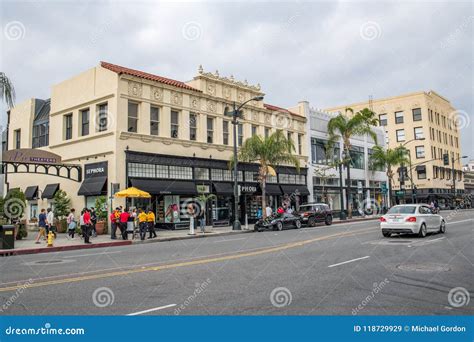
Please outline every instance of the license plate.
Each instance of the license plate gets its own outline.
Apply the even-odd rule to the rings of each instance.
[[[396,219],[392,219],[392,222],[399,222],[402,220],[397,218]]]

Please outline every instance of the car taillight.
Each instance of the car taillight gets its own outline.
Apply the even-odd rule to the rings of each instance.
[[[304,217],[310,216],[310,213],[308,212],[306,212],[302,215],[304,215]]]
[[[416,217],[410,217],[406,219],[406,222],[416,222]]]
[[[386,222],[386,221],[385,217],[381,216],[383,217],[380,217],[380,222]]]

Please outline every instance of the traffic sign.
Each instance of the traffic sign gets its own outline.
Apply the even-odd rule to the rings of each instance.
[[[398,190],[397,192],[396,190],[396,195],[399,196],[404,196],[405,195],[405,191],[403,190]]]

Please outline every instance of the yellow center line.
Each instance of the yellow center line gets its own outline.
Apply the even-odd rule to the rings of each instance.
[[[286,244],[274,247],[262,249],[255,251],[217,257],[206,258],[202,259],[156,266],[152,266],[129,270],[118,271],[84,276],[45,281],[29,284],[27,288],[39,287],[76,282],[128,275],[145,272],[166,270],[181,267],[191,266],[216,262],[231,260],[277,252],[306,245],[315,242],[337,237],[351,236],[365,234],[369,232],[373,232],[375,228],[369,228],[367,229],[357,230],[357,232],[343,232],[320,237]],[[14,291],[25,286],[21,284],[19,285],[0,288],[0,292]]]

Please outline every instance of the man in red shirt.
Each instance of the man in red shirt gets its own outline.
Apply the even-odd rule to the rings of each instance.
[[[84,242],[90,244],[88,243],[92,243],[89,240],[90,236],[91,222],[91,216],[89,211],[86,207],[84,210],[83,219],[85,230],[86,231],[83,231]]]
[[[127,227],[127,223],[129,218],[129,214],[127,210],[124,210],[120,215],[120,227],[122,235],[123,240],[127,240],[128,238]]]

